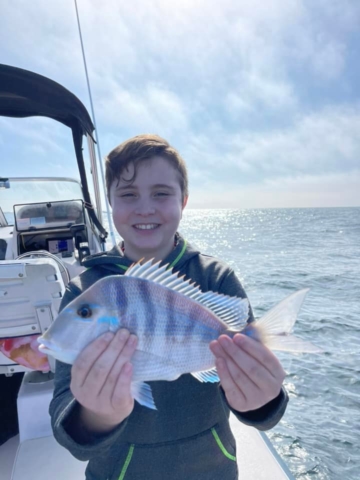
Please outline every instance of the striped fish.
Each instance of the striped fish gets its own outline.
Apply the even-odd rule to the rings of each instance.
[[[270,349],[300,352],[321,352],[317,347],[290,334],[307,290],[300,290],[289,296],[258,321],[248,324],[249,300],[210,292],[204,293],[194,284],[168,269],[168,265],[162,266],[149,261],[144,264],[137,263],[130,267],[124,275],[109,276],[99,280],[68,305],[59,315],[44,335],[38,339],[40,351],[68,364],[73,364],[77,356],[88,344],[107,331],[115,332],[120,328],[125,328],[138,337],[138,346],[132,359],[133,369],[132,396],[141,404],[156,410],[150,387],[145,381],[165,380],[171,381],[186,373],[190,373],[201,382],[219,382],[215,367],[215,359],[209,348],[210,342],[223,334],[231,337],[240,332],[266,344]]]

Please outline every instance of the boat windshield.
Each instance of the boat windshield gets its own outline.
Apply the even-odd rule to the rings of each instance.
[[[0,180],[0,207],[9,225],[14,225],[14,205],[21,204],[25,204],[41,202],[50,202],[79,199],[83,198],[82,190],[80,183],[76,180],[65,178],[10,178]]]

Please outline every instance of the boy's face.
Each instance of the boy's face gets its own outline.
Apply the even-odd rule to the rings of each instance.
[[[124,240],[125,250],[125,255],[135,261],[143,258],[160,260],[164,258],[172,251],[174,244],[174,236],[177,230],[187,199],[183,202],[181,189],[177,172],[167,160],[157,155],[150,159],[139,164],[134,182],[130,184],[123,180],[133,178],[134,167],[131,163],[128,169],[124,171],[119,181],[114,181],[110,189],[110,197],[114,224],[118,232]]]

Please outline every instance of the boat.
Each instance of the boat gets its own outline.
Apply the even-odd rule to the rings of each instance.
[[[107,233],[102,222],[102,210],[99,180],[94,143],[94,125],[85,107],[76,96],[59,84],[39,74],[7,65],[0,65],[0,115],[18,118],[36,116],[48,117],[65,125],[71,130],[80,180],[62,177],[37,178],[26,176],[19,178],[2,177],[0,173],[0,376],[2,384],[0,405],[1,431],[6,429],[1,409],[7,396],[16,399],[18,426],[0,446],[0,480],[80,479],[85,477],[86,462],[80,462],[56,442],[52,433],[48,408],[52,397],[55,362],[36,350],[36,338],[44,332],[56,317],[67,283],[84,269],[82,262],[88,256],[106,250]],[[292,480],[293,476],[272,445],[265,433],[241,424],[232,416],[231,422],[237,443],[240,480],[250,479]],[[83,136],[87,139],[91,166],[95,203],[91,200],[82,151]],[[16,382],[10,381],[19,377],[21,382],[19,390]]]

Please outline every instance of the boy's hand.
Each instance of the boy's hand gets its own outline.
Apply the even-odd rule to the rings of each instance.
[[[211,342],[210,348],[216,359],[216,366],[222,387],[225,393],[228,402],[231,407],[237,411],[242,412],[258,409],[279,395],[283,381],[285,377],[285,372],[276,356],[265,346],[259,342],[241,334],[236,334],[233,339],[225,335],[221,335],[217,341]]]
[[[80,353],[72,367],[70,388],[74,396],[83,407],[80,414],[82,422],[88,430],[102,432],[110,430],[123,421],[132,411],[134,407],[134,400],[131,395],[132,366],[130,361],[135,351],[137,343],[137,338],[124,329],[120,329],[115,335],[109,332],[101,336],[89,345]]]

